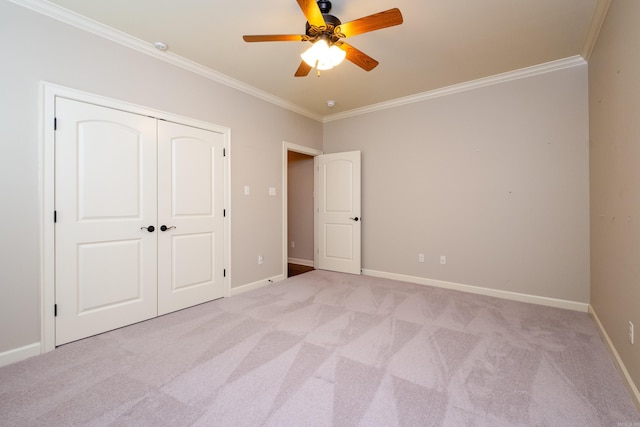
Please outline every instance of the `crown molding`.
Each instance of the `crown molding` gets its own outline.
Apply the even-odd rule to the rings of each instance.
[[[594,9],[594,12],[591,20],[581,56],[587,61],[589,61],[594,48],[610,7],[612,0],[598,0]]]
[[[317,121],[322,121],[322,117],[297,105],[202,65],[170,52],[163,52],[158,50],[151,44],[108,26],[44,0],[8,0],[13,3],[59,21],[109,40],[184,69],[221,84],[299,114]]]
[[[449,95],[516,80],[530,77],[577,66],[586,65],[586,61],[578,55],[567,58],[520,69],[445,87],[383,102],[323,117],[323,123],[339,120],[346,118],[397,107]]]
[[[325,123],[440,97],[515,80],[573,67],[584,65],[594,46],[612,0],[597,0],[582,56],[575,56],[454,85],[387,101],[326,116],[322,116],[300,106],[180,56],[172,53],[159,51],[149,43],[76,13],[44,0],[8,0],[11,2],[31,10],[140,52],[184,69],[231,88],[317,121]]]

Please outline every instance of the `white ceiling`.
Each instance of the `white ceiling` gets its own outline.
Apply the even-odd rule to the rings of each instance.
[[[405,20],[401,25],[347,38],[349,43],[379,61],[380,65],[369,73],[347,61],[317,78],[315,71],[303,78],[294,77],[302,53],[310,44],[306,42],[244,43],[243,34],[304,34],[306,19],[295,0],[216,0],[49,0],[53,3],[146,42],[163,41],[169,45],[169,52],[188,59],[299,107],[313,116],[322,117],[552,61],[588,53],[590,40],[599,27],[598,18],[604,0],[333,0],[331,13],[345,22],[395,7],[400,9]],[[325,103],[335,99],[336,106],[330,109]]]

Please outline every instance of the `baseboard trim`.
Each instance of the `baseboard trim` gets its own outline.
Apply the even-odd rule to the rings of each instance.
[[[617,368],[623,378],[624,382],[631,394],[635,404],[640,412],[640,392],[638,388],[635,384],[614,345],[607,333],[596,312],[593,306],[589,305],[589,312],[596,324],[600,333],[608,348],[613,358]]]
[[[288,258],[288,263],[296,264],[310,267],[314,267],[314,261],[312,260],[307,260],[296,258],[290,258],[292,257]]]
[[[258,281],[235,287],[231,287],[230,296],[232,297],[238,295],[257,289],[261,288],[280,281],[284,280],[285,277],[281,274],[279,275],[264,279]]]
[[[363,269],[362,273],[369,276],[389,279],[448,289],[477,294],[495,297],[510,300],[535,304],[583,312],[587,313],[589,305],[585,303],[578,302],[545,297],[487,288],[425,278],[413,276]]]
[[[6,366],[26,359],[31,357],[36,356],[41,354],[41,343],[37,342],[32,344],[0,353],[0,367]]]

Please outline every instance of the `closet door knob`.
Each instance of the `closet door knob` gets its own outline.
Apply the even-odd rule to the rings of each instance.
[[[348,219],[355,221],[355,222],[359,221],[359,217],[351,217]]]
[[[155,231],[155,227],[153,225],[149,225],[151,226],[145,227],[144,226],[139,229],[143,230],[141,229],[146,229],[147,231],[151,233]]]
[[[175,229],[176,228],[175,226],[171,226],[167,227],[166,225],[162,225],[160,228],[160,230],[164,232],[171,229]]]

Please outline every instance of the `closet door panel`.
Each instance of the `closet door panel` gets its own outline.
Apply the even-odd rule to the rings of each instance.
[[[224,293],[223,276],[223,223],[224,165],[223,155],[224,141],[223,134],[169,122],[160,121],[158,125],[158,184],[159,264],[158,303],[159,315],[222,297]]]
[[[56,214],[55,235],[56,283],[55,294],[57,309],[55,343],[59,345],[153,317],[157,315],[157,233],[143,227],[156,224],[157,207],[156,190],[156,119],[76,101],[58,98],[56,102],[57,129],[55,137],[56,169],[55,204]]]

